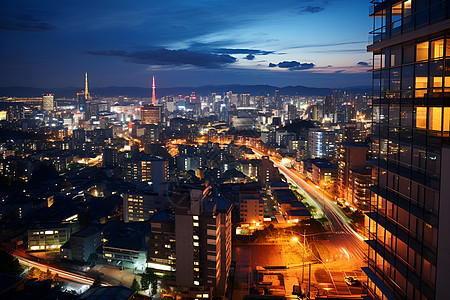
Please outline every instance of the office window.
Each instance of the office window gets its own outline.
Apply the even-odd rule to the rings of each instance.
[[[429,47],[428,42],[424,42],[416,45],[416,61],[421,61],[428,60],[428,51]]]
[[[443,57],[444,55],[444,40],[442,39],[434,41],[431,42],[431,59],[438,59]]]

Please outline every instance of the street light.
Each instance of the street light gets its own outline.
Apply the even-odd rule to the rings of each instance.
[[[306,244],[305,241],[305,232],[304,230],[303,239],[303,245],[300,243],[298,237],[293,237],[292,240],[294,242],[296,242],[303,247],[302,264],[302,284],[304,281],[304,265],[305,249]]]

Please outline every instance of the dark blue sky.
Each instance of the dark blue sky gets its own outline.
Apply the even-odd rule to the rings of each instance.
[[[3,1],[0,13],[0,86],[62,87],[67,86],[83,86],[84,72],[88,71],[91,86],[149,86],[154,74],[159,87],[241,84],[301,85],[320,87],[340,87],[370,85],[370,75],[367,71],[371,56],[365,52],[370,24],[368,14],[369,2],[362,0],[232,0],[227,1],[207,0],[196,1],[176,0],[167,1],[157,0],[108,0],[46,1],[15,0]]]

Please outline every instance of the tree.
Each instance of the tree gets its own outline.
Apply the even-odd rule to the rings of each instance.
[[[157,294],[157,279],[155,276],[155,279],[151,281],[151,294],[153,295]]]
[[[151,284],[151,287],[152,295],[156,294],[157,288],[157,277],[153,270],[149,268],[147,268],[145,273],[141,275],[141,288],[144,290],[148,290]]]
[[[137,280],[136,281],[136,276],[133,280],[131,287],[131,289],[132,289],[137,292],[141,290],[141,288]]]
[[[19,276],[23,273],[23,269],[19,263],[19,262],[14,256],[9,253],[2,251],[0,251],[0,273],[8,274],[11,275],[15,276]]]

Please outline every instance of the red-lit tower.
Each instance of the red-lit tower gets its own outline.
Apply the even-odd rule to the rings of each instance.
[[[152,104],[155,105],[156,105],[156,95],[155,91],[156,87],[155,84],[155,78],[153,75],[152,86]]]

